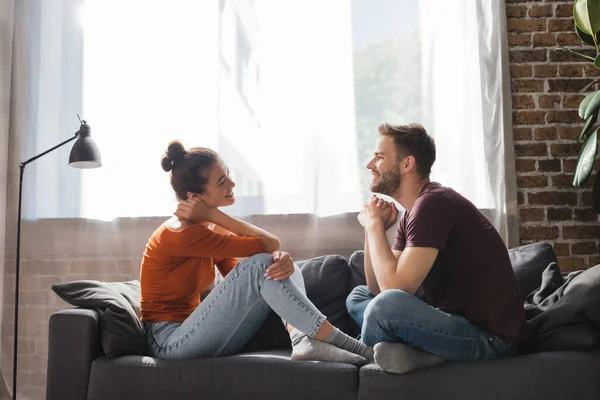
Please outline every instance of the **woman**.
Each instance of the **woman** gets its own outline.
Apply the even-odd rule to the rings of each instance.
[[[153,356],[168,359],[205,358],[231,355],[243,347],[260,327],[272,309],[283,319],[292,341],[292,359],[343,362],[361,365],[373,357],[372,348],[348,336],[331,325],[306,296],[302,276],[289,254],[279,250],[280,244],[278,238],[266,231],[224,213],[218,208],[234,204],[233,182],[224,163],[214,151],[204,148],[192,148],[186,151],[181,142],[175,141],[170,143],[161,161],[164,170],[171,173],[171,185],[180,203],[174,216],[159,227],[148,241],[141,265],[141,312],[148,343]],[[200,302],[200,294],[215,281],[215,265],[225,278]],[[249,257],[239,264],[236,257]]]

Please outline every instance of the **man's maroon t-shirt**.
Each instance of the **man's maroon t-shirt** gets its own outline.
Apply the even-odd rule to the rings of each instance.
[[[397,226],[396,239],[392,249],[403,251],[406,247],[429,247],[439,249],[439,253],[430,271],[421,286],[429,304],[445,312],[462,316],[479,328],[503,339],[511,345],[517,344],[524,336],[526,323],[522,300],[506,247],[497,231],[472,203],[451,188],[444,187],[432,181],[424,186],[410,211],[406,211]]]

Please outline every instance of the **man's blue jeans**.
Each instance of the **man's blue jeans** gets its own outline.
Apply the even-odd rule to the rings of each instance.
[[[463,361],[468,360],[477,361],[492,360],[514,355],[515,350],[503,340],[478,328],[461,316],[446,313],[427,304],[412,294],[399,290],[386,290],[376,296],[365,286],[356,286],[348,297],[346,303],[349,314],[361,328],[361,340],[366,344],[372,346],[380,342],[396,343],[400,342],[417,347],[451,361]]]

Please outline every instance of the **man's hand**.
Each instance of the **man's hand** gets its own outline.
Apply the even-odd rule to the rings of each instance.
[[[397,217],[398,212],[395,206],[390,205],[388,202],[373,195],[373,196],[364,206],[358,216],[358,220],[365,229],[371,228],[379,224],[387,231],[393,224]],[[394,218],[392,223],[392,217]]]
[[[210,217],[214,209],[206,204],[200,200],[190,199],[192,200],[184,200],[179,203],[177,209],[173,214],[181,220],[186,220],[190,222],[195,223],[206,221],[210,221]]]
[[[391,227],[395,225],[398,217],[399,212],[395,204],[396,203],[391,202],[389,203],[388,203],[391,210],[390,215],[388,219],[385,223],[385,231],[387,232]]]
[[[290,255],[286,252],[280,251],[276,251],[271,254],[275,262],[275,263],[268,267],[265,273],[265,277],[276,281],[280,281],[286,279],[294,273],[294,265],[293,260]]]

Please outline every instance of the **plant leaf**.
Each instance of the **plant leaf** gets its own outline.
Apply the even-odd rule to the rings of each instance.
[[[577,93],[577,97],[578,96],[582,94],[593,85],[599,82],[600,82],[600,79],[598,79],[592,82],[587,85]]]
[[[600,54],[598,55],[597,55],[594,61],[594,67],[598,69],[600,69]]]
[[[598,116],[598,112],[597,112],[592,115],[586,119],[584,126],[581,132],[578,140],[581,141],[583,137],[587,134],[596,121]]]
[[[597,137],[598,129],[594,133],[587,137],[582,146],[579,155],[579,157],[573,181],[573,186],[578,187],[582,186],[584,184],[591,174],[596,156],[597,144]]]
[[[580,30],[578,26],[576,26],[576,33],[581,40],[585,43],[592,46],[595,46],[594,40],[593,40],[592,36],[588,35]],[[598,41],[599,38],[599,35],[596,35]]]
[[[591,36],[595,36],[600,29],[600,3],[596,0],[575,0],[573,12],[576,26],[580,28],[581,31]]]
[[[597,112],[597,111],[600,107],[600,91],[597,91],[587,105],[583,118],[587,120],[591,115]]]
[[[581,118],[584,118],[585,112],[591,100],[594,96],[597,93],[595,92],[586,96],[581,102],[578,109],[578,113]]]
[[[570,48],[565,48],[569,51],[575,54],[585,58],[594,62],[595,58],[584,53],[582,53],[578,51],[574,50]]]
[[[598,172],[597,172],[595,177],[594,182],[592,193],[592,201],[593,207],[596,212],[600,214],[600,173]]]

